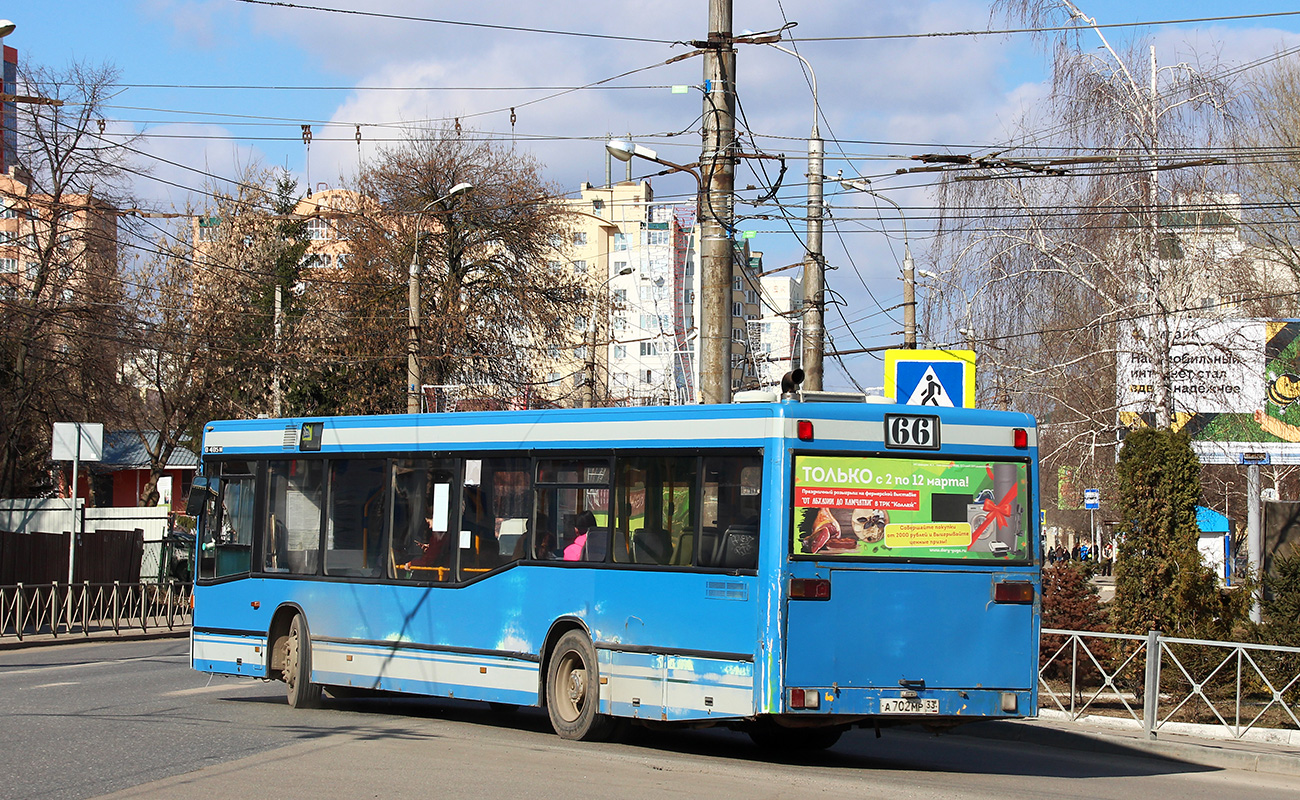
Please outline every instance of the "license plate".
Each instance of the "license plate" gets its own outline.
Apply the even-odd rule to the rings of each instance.
[[[936,714],[940,713],[939,702],[938,698],[880,698],[880,714]]]

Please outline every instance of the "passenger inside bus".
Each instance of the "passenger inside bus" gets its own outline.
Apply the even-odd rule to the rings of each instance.
[[[575,516],[573,523],[573,540],[564,548],[563,560],[570,561],[589,560],[586,551],[589,534],[596,522],[594,514],[588,509]]]
[[[419,554],[405,565],[405,569],[426,569],[446,566],[448,560],[450,536],[443,525],[444,530],[437,530],[431,512],[426,515],[425,525],[422,538],[416,540],[416,547],[420,550]]]

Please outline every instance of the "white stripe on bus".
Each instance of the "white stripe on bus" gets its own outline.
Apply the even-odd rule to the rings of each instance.
[[[747,419],[668,419],[645,421],[542,423],[534,424],[461,424],[406,426],[325,427],[322,437],[322,450],[356,447],[382,449],[418,448],[424,445],[526,445],[555,442],[605,444],[612,442],[687,442],[743,440],[757,440],[779,436],[782,431],[779,418],[751,418]],[[206,434],[204,445],[226,448],[253,448],[274,451],[283,449],[284,427],[257,430],[216,430]]]

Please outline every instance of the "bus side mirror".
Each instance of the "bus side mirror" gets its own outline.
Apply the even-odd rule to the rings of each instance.
[[[208,499],[213,493],[206,480],[197,477],[191,487],[186,506],[186,516],[198,518],[203,511]]]

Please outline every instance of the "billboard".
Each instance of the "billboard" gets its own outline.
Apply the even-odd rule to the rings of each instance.
[[[1262,454],[1277,463],[1300,463],[1300,361],[1300,320],[1232,319],[1187,319],[1175,321],[1168,335],[1174,429],[1189,432],[1203,464],[1240,463],[1243,452]],[[1123,337],[1117,357],[1117,389],[1120,424],[1132,428],[1153,424],[1155,416],[1154,369],[1151,355],[1159,346],[1153,324],[1138,324]]]
[[[1023,560],[1029,557],[1029,494],[1027,462],[900,457],[828,456],[795,456],[795,474],[792,555],[831,560],[975,560],[996,559]]]

